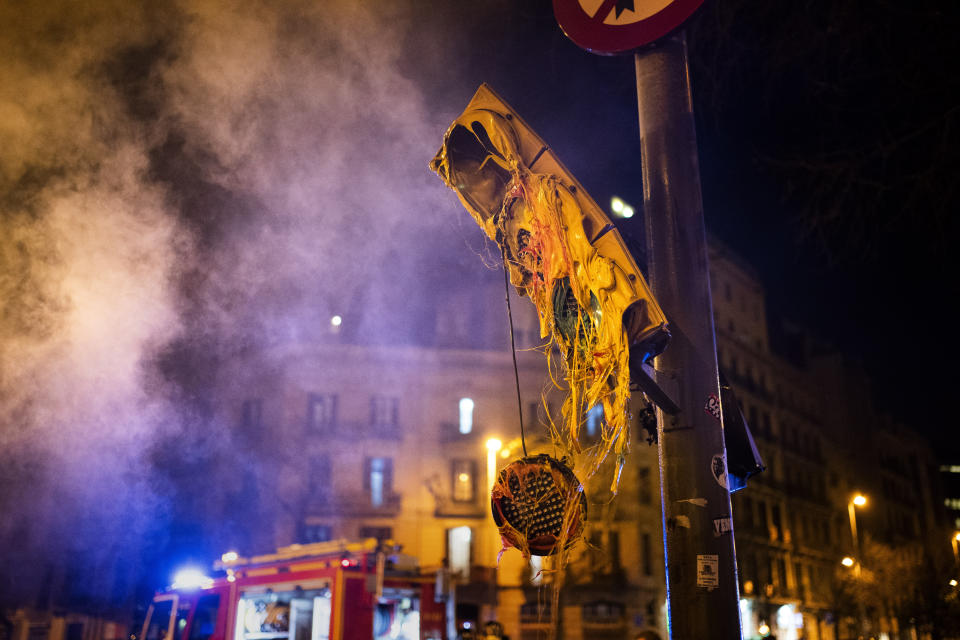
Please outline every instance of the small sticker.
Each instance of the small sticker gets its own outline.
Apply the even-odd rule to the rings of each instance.
[[[717,537],[732,531],[732,522],[729,516],[717,518],[713,518],[714,536]]]
[[[716,395],[710,394],[704,407],[704,411],[718,421],[721,421],[721,404],[719,399]]]
[[[727,474],[724,454],[717,454],[712,457],[711,466],[711,473],[719,485],[725,489],[727,489]]]
[[[697,587],[706,587],[709,591],[718,587],[719,580],[718,575],[718,555],[714,554],[697,554]]]

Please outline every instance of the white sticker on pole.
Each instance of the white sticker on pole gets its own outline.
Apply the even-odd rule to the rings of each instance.
[[[714,554],[697,554],[697,586],[706,588],[710,590],[717,588],[719,583],[718,572],[719,565],[718,560],[718,555]]]
[[[728,489],[727,478],[727,472],[724,454],[720,453],[713,456],[711,462],[711,473],[719,485],[725,489]]]

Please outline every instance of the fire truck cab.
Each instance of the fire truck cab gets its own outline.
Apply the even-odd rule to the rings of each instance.
[[[440,640],[445,634],[445,604],[435,602],[435,577],[422,575],[414,558],[391,552],[392,546],[372,539],[360,542],[335,541],[279,548],[277,553],[245,559],[230,552],[214,565],[218,577],[208,577],[195,573],[181,576],[170,589],[157,594],[148,610],[139,640]]]

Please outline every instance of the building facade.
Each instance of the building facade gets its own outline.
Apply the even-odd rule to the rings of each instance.
[[[561,394],[549,381],[533,305],[515,297],[513,305],[522,410],[518,407],[501,284],[490,284],[448,300],[436,313],[432,345],[363,347],[340,337],[347,318],[337,318],[325,339],[277,349],[258,361],[238,362],[222,405],[232,424],[238,481],[222,493],[222,521],[236,520],[229,544],[250,550],[342,538],[372,537],[395,540],[427,570],[449,569],[456,594],[453,613],[459,627],[498,620],[511,638],[536,638],[556,619],[562,638],[666,638],[665,587],[657,454],[634,419],[631,450],[616,501],[607,500],[601,487],[586,486],[591,500],[585,541],[574,550],[558,601],[545,596],[559,576],[548,563],[524,561],[516,550],[504,551],[489,513],[489,488],[498,470],[521,454],[520,413],[525,421],[529,453],[555,452],[547,434],[549,417],[559,421]],[[950,537],[942,512],[934,455],[920,438],[875,411],[864,376],[833,353],[804,344],[801,359],[772,346],[764,291],[754,270],[716,240],[710,242],[710,262],[719,365],[736,392],[767,469],[732,497],[744,638],[839,640],[868,633],[893,638],[908,627],[922,630],[922,614],[885,596],[879,559],[886,548],[902,556],[917,552],[910,565],[938,568],[950,560]],[[921,590],[919,584],[903,583],[898,590]],[[851,502],[860,493],[868,499],[862,507]]]
[[[935,456],[926,441],[878,411],[865,373],[837,352],[815,344],[801,331],[772,347],[764,290],[755,271],[716,239],[709,250],[719,366],[732,385],[768,469],[750,480],[748,488],[732,495],[744,638],[755,638],[771,632],[780,640],[796,638],[914,637],[898,633],[924,628],[925,614],[917,603],[932,594],[923,592],[926,584],[949,585],[944,573],[950,539],[936,475]],[[896,577],[887,576],[885,554],[905,559]],[[931,599],[942,599],[948,595],[941,591]]]
[[[511,638],[536,638],[556,620],[564,638],[665,638],[665,595],[656,449],[635,424],[632,451],[615,501],[605,492],[609,477],[587,485],[588,521],[583,543],[573,549],[558,602],[551,599],[552,584],[560,578],[549,561],[525,561],[515,549],[505,551],[490,514],[490,486],[500,468],[522,455],[518,401],[501,284],[485,288],[470,306],[453,304],[437,315],[436,346],[371,347],[348,344],[338,338],[340,324],[332,325],[328,340],[272,352],[269,361],[238,363],[225,404],[236,427],[233,450],[245,452],[236,489],[223,494],[223,521],[239,511],[263,526],[235,525],[251,536],[230,543],[259,550],[293,543],[368,537],[393,540],[419,559],[425,572],[448,568],[455,593],[453,612],[460,628],[498,620]],[[528,453],[555,453],[547,432],[548,416],[560,422],[561,394],[549,379],[534,308],[527,300],[513,298],[513,310],[518,349],[517,362]],[[595,436],[589,420],[584,438]]]

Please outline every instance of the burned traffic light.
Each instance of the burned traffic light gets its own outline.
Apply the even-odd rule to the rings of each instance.
[[[563,356],[570,393],[563,409],[568,447],[579,452],[578,431],[588,408],[603,404],[606,446],[599,449],[593,470],[611,449],[622,463],[629,436],[627,413],[630,377],[630,354],[642,362],[664,350],[670,336],[666,318],[615,226],[540,137],[490,88],[482,84],[465,110],[446,131],[442,147],[429,166],[456,192],[462,204],[502,253],[511,281],[520,295],[529,297],[538,308],[541,337],[556,345]]]

